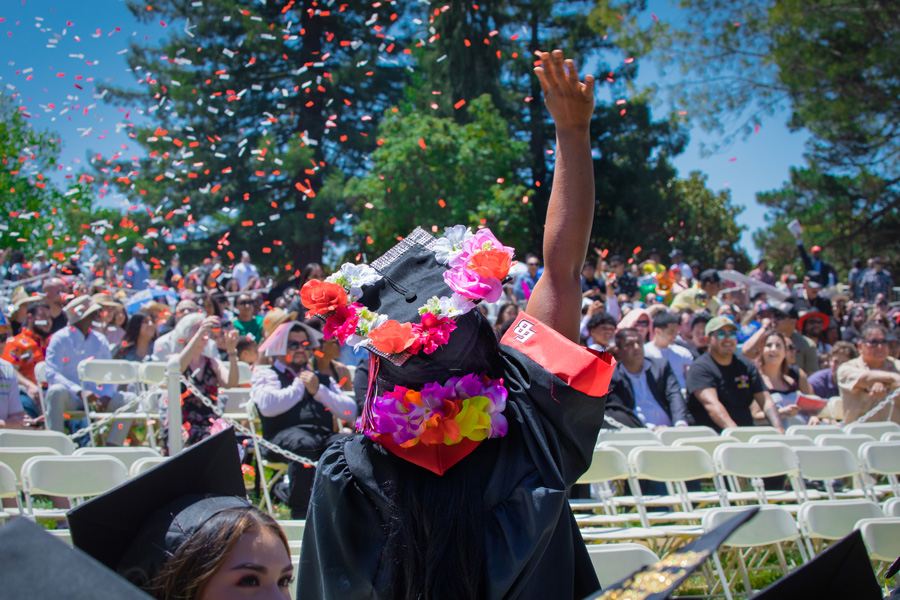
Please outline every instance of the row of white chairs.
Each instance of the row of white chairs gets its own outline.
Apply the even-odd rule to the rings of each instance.
[[[152,399],[160,397],[151,393],[154,387],[164,388],[166,381],[166,362],[153,362],[139,363],[131,361],[111,359],[87,359],[80,362],[77,368],[80,381],[84,383],[92,383],[103,385],[131,386],[134,392],[140,396],[141,402],[137,410],[119,413],[122,419],[146,421],[148,429],[148,439],[151,446],[155,447],[155,438],[153,424],[158,415]],[[91,411],[85,402],[84,409],[67,411],[69,419],[82,419],[86,418],[90,421],[107,417],[109,413]],[[41,387],[40,401],[46,415],[47,408],[42,387],[48,383],[46,362],[36,364],[35,377]],[[251,365],[239,361],[239,385],[249,385],[252,374]],[[92,445],[96,445],[96,438],[92,433],[91,438]]]
[[[782,503],[790,510],[797,511],[800,503],[811,500],[867,498],[874,500],[885,493],[900,496],[895,477],[900,471],[900,442],[870,442],[859,450],[869,468],[866,474],[883,474],[889,476],[890,484],[839,491],[833,489],[831,480],[854,476],[864,478],[857,460],[846,448],[825,446],[792,448],[784,444],[769,442],[720,444],[710,456],[705,449],[689,446],[645,446],[632,448],[627,456],[618,448],[601,446],[595,450],[591,466],[578,482],[598,484],[600,500],[570,500],[578,523],[592,539],[610,541],[624,539],[665,538],[696,533],[696,524],[709,507],[749,503],[756,504]],[[660,495],[646,495],[641,492],[639,479],[666,483],[669,493]],[[762,478],[783,476],[790,482],[792,491],[766,489]],[[714,491],[689,491],[688,482],[710,480]],[[807,489],[804,480],[823,481],[827,493]],[[630,495],[616,495],[613,487],[618,482],[630,488]],[[741,491],[741,481],[750,481],[751,490]],[[666,512],[653,512],[647,508],[669,508]],[[679,525],[655,525],[659,523],[683,523]],[[599,510],[602,514],[580,513]],[[641,527],[626,527],[637,522]]]
[[[796,520],[786,508],[775,506],[763,506],[753,519],[736,530],[712,558],[718,581],[710,583],[707,595],[715,595],[720,585],[726,598],[732,599],[731,587],[738,577],[742,579],[746,595],[752,588],[749,572],[751,567],[758,568],[768,562],[769,549],[773,549],[782,575],[790,570],[782,544],[794,544],[800,557],[798,567],[815,554],[814,544],[821,545],[842,538],[855,529],[859,528],[871,559],[884,566],[889,565],[900,553],[900,509],[895,517],[885,517],[878,504],[863,500],[847,501],[808,502],[801,505]],[[637,569],[658,562],[657,554],[642,544],[625,543],[621,544],[589,544],[588,551],[602,587],[608,587]],[[711,509],[704,514],[697,534],[709,531],[747,508],[732,507]]]
[[[728,427],[719,434],[709,426],[670,427],[658,429],[654,431],[642,428],[604,429],[599,433],[598,444],[602,442],[657,441],[665,445],[673,445],[678,439],[702,437],[722,437],[745,442],[758,435],[784,435],[795,437],[801,436],[815,440],[822,435],[867,435],[876,440],[889,441],[900,441],[900,425],[891,421],[881,422],[854,422],[845,426],[829,425],[792,425],[782,434],[776,428],[769,426]]]

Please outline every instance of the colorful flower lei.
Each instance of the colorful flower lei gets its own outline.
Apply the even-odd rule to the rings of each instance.
[[[483,375],[470,374],[460,377],[452,377],[443,386],[436,383],[428,384],[418,391],[399,386],[381,396],[377,396],[372,403],[368,427],[361,430],[369,437],[375,439],[381,435],[390,435],[395,443],[407,449],[420,443],[427,445],[443,444],[452,445],[460,442],[465,438],[475,441],[505,436],[509,427],[502,413],[506,406],[507,392],[501,379],[492,380]]]
[[[477,300],[497,301],[502,293],[502,282],[512,266],[513,249],[502,245],[487,228],[474,232],[464,226],[459,225],[446,229],[443,237],[436,240],[434,247],[436,261],[449,267],[442,277],[453,292],[452,296],[433,297],[417,310],[421,316],[420,323],[401,323],[369,310],[356,302],[362,295],[362,288],[378,282],[383,277],[370,265],[345,263],[340,270],[322,281],[313,280],[306,283],[301,291],[301,300],[311,314],[325,316],[324,337],[337,339],[341,344],[350,344],[357,348],[367,344],[387,355],[424,352],[429,355],[448,342],[450,333],[456,328],[455,319],[471,311]]]

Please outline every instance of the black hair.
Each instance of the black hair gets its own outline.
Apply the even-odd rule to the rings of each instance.
[[[888,333],[888,329],[880,323],[876,321],[869,321],[861,328],[860,333],[860,339],[866,340],[867,334],[871,331],[881,332],[883,336],[887,337]]]
[[[699,324],[703,324],[704,325],[709,322],[712,318],[709,313],[704,311],[696,314],[691,321],[691,327],[692,329]]]
[[[700,275],[699,279],[701,283],[720,283],[720,279],[718,273],[715,269],[708,269],[703,271]]]
[[[246,336],[239,336],[237,341],[236,350],[239,354],[245,350],[249,349],[252,345],[256,343],[255,341]]]
[[[616,319],[611,315],[605,311],[601,311],[590,318],[586,325],[587,330],[589,331],[602,325],[617,325]]]
[[[617,262],[622,263],[626,262],[624,261],[621,255],[616,254],[612,256],[609,260],[609,264],[612,265],[612,264]]]
[[[143,324],[144,320],[150,316],[149,314],[142,311],[137,311],[131,315],[125,326],[125,333],[121,343],[124,346],[130,346],[136,344]]]
[[[680,324],[680,319],[673,314],[665,311],[660,311],[653,316],[653,329],[662,329],[672,324]]]
[[[862,268],[862,260],[858,258],[854,258],[851,262],[852,267],[857,269]]]
[[[49,304],[43,301],[40,301],[29,304],[26,313],[28,315],[34,317],[39,310],[43,308],[49,310],[50,308]]]
[[[621,348],[625,342],[626,338],[633,336],[639,340],[643,340],[641,333],[635,328],[630,327],[628,328],[623,328],[616,331],[615,338],[615,345],[617,348]]]

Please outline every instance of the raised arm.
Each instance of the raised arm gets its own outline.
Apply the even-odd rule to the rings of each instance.
[[[578,342],[579,336],[581,297],[580,273],[587,251],[594,211],[594,180],[589,133],[590,122],[594,107],[594,78],[588,74],[583,82],[579,81],[574,60],[565,59],[562,51],[556,50],[551,53],[541,53],[541,67],[534,69],[541,85],[545,103],[554,121],[557,139],[554,178],[545,224],[543,251],[545,267],[528,303],[527,312],[569,339]]]

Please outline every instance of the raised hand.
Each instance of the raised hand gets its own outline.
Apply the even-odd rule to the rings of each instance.
[[[541,66],[534,69],[542,89],[545,104],[552,117],[558,131],[580,130],[588,128],[594,108],[594,77],[588,74],[582,83],[579,79],[577,69],[574,60],[565,58],[562,50],[555,50],[551,53],[544,52],[540,53]]]

